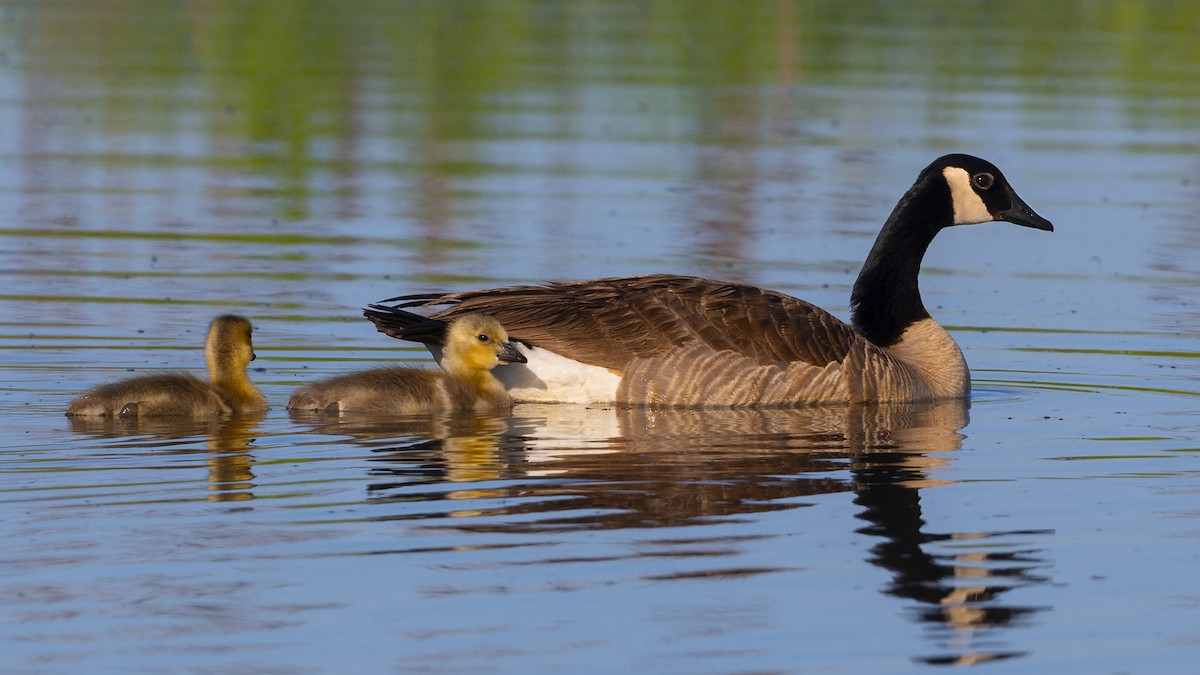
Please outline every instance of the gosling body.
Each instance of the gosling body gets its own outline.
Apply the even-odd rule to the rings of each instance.
[[[140,417],[150,416],[213,417],[265,411],[268,407],[266,399],[247,377],[246,368],[255,357],[252,344],[252,326],[245,317],[234,315],[221,315],[210,324],[205,347],[207,367],[210,380],[206,381],[187,373],[165,373],[140,376],[96,387],[76,397],[68,406],[66,414],[76,416]]]
[[[430,320],[448,322],[465,312],[485,312],[502,321],[528,362],[499,374],[515,401],[609,402],[652,405],[791,406],[827,403],[910,402],[968,397],[971,377],[962,353],[950,334],[930,316],[921,299],[917,280],[923,256],[936,234],[947,227],[1000,220],[1051,232],[1053,225],[1033,211],[1017,194],[1000,171],[986,160],[959,154],[940,157],[923,170],[886,220],[856,280],[851,298],[852,322],[846,323],[821,308],[785,294],[748,285],[677,275],[650,275],[394,297],[364,311],[380,331],[397,338],[422,341]],[[405,308],[434,308],[431,318],[418,315]]]
[[[330,414],[353,413],[376,414],[419,414],[442,411],[477,412],[510,409],[512,401],[505,387],[491,372],[494,367],[503,363],[521,363],[526,359],[513,347],[503,326],[493,318],[476,314],[466,314],[446,323],[439,370],[392,366],[359,371],[315,382],[294,392],[287,405],[288,410],[320,411]]]

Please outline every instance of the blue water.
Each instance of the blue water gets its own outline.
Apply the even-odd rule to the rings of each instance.
[[[979,7],[748,4],[743,11],[679,3],[549,4],[511,1],[469,4],[170,5],[62,3],[7,8],[0,39],[0,261],[0,669],[7,673],[632,672],[696,673],[907,672],[954,664],[1023,672],[1189,672],[1200,655],[1198,386],[1197,177],[1200,63],[1193,52],[1198,13],[1189,6]],[[434,367],[426,353],[376,333],[360,307],[397,294],[653,272],[695,274],[774,287],[846,316],[850,285],[884,217],[929,160],[959,150],[992,159],[1055,233],[991,224],[945,231],[930,248],[921,281],[926,305],[963,346],[976,387],[968,404],[774,411],[647,411],[598,406],[517,406],[509,417],[328,420],[287,414],[289,391],[318,377],[392,361]],[[273,405],[263,418],[214,423],[93,424],[64,417],[66,402],[85,388],[140,372],[202,368],[201,342],[210,317],[233,310],[256,322],[253,376]]]

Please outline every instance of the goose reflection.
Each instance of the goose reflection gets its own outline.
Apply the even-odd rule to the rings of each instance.
[[[921,515],[919,485],[928,480],[894,452],[862,457],[855,461],[855,503],[865,508],[856,516],[870,524],[855,531],[882,540],[871,548],[868,562],[892,572],[892,580],[885,589],[887,594],[919,602],[914,614],[927,628],[943,652],[916,659],[926,663],[940,665],[966,665],[1022,656],[1022,651],[972,648],[973,644],[995,628],[1012,625],[1046,608],[999,603],[997,599],[1012,588],[1049,583],[1049,579],[1036,571],[1048,564],[1029,540],[1048,535],[1050,531],[1006,531],[938,533],[928,531]]]
[[[1016,587],[1048,583],[1036,570],[1047,565],[1035,540],[1047,532],[929,532],[921,515],[920,492],[949,483],[940,472],[962,445],[967,418],[967,403],[945,403],[774,410],[603,408],[518,405],[503,432],[480,426],[466,435],[377,448],[371,475],[388,479],[368,486],[372,499],[379,504],[408,502],[405,519],[425,519],[434,527],[448,527],[467,532],[550,535],[582,530],[693,526],[700,528],[688,544],[707,543],[724,550],[737,543],[705,536],[701,526],[769,511],[800,510],[815,504],[821,494],[852,493],[864,525],[854,531],[875,540],[866,561],[891,573],[883,593],[914,601],[913,618],[927,627],[938,652],[916,658],[924,663],[976,663],[1021,655],[1019,651],[999,649],[995,630],[1028,618],[1042,609],[1004,604],[1003,594]],[[797,528],[806,524],[798,514]]]
[[[205,453],[208,470],[209,501],[219,502],[248,500],[253,498],[254,479],[251,446],[258,432],[258,427],[266,415],[265,410],[223,418],[198,419],[183,417],[67,417],[73,432],[103,439],[122,439],[120,443],[106,445],[110,447],[149,449],[167,455]],[[204,438],[204,450],[181,448],[180,439]]]

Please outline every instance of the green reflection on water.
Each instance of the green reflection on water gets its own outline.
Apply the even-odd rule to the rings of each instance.
[[[1200,358],[1200,352],[1196,352],[1176,350],[1117,349],[1081,348],[1069,348],[1013,347],[1013,351],[1041,353],[1078,354],[1097,355],[1126,356],[1143,356],[1169,358]]]
[[[384,245],[402,249],[417,248],[470,249],[479,247],[477,243],[466,240],[445,238],[413,240],[390,238],[370,238],[343,236],[326,237],[289,233],[276,234],[212,232],[199,233],[172,231],[58,230],[30,229],[8,229],[0,231],[0,236],[114,239],[161,240],[179,240],[238,243],[310,245]]]
[[[101,296],[79,296],[0,294],[0,301],[14,301],[36,303],[53,303],[130,304],[207,306],[214,307],[261,307],[263,303],[256,302],[221,300],[177,299],[159,297]],[[303,303],[269,303],[273,307],[297,310],[307,308]]]
[[[366,139],[378,136],[402,142],[387,153],[392,173],[442,178],[495,169],[468,149],[447,147],[446,141],[529,136],[736,143],[767,134],[766,142],[790,142],[795,110],[811,103],[787,89],[795,84],[898,88],[939,93],[924,103],[933,126],[965,104],[955,93],[1004,91],[1022,96],[1020,105],[1037,109],[1040,96],[1080,97],[1076,107],[1062,105],[1061,116],[1096,115],[1085,96],[1113,96],[1132,120],[1188,129],[1193,124],[1194,106],[1172,103],[1193,98],[1200,54],[1200,3],[1119,1],[1051,4],[1033,0],[992,3],[800,1],[796,2],[471,0],[394,3],[382,0],[284,0],[189,2],[63,0],[10,7],[10,19],[0,23],[0,47],[36,87],[29,104],[110,136],[204,136],[207,153],[133,152],[54,145],[47,156],[113,165],[193,162],[270,180],[268,185],[228,187],[270,198],[279,219],[304,219],[313,195],[354,191],[345,182],[361,170]],[[505,110],[540,108],[552,117],[545,123],[508,119]],[[588,87],[622,85],[630,96],[584,96]],[[595,128],[577,119],[583,109],[615,114]],[[778,88],[765,105],[746,88]]]
[[[1056,334],[1070,335],[1077,334],[1085,335],[1108,336],[1116,335],[1123,336],[1162,335],[1154,331],[1106,330],[1082,329],[1069,329],[1026,326],[982,326],[946,325],[945,329],[956,332],[968,332],[985,333],[996,332],[1001,333]]]
[[[1103,391],[1146,393],[1186,396],[1200,396],[1200,391],[1184,390],[1171,388],[1105,384],[1078,382],[1060,382],[1045,380],[1016,380],[980,378],[972,378],[973,386],[1002,387],[1011,387],[1035,390],[1064,391],[1079,393],[1093,393]]]

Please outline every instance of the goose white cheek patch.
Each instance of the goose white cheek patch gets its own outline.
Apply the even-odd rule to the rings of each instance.
[[[969,175],[964,169],[957,167],[946,167],[942,173],[950,188],[954,214],[954,225],[966,225],[994,221],[993,217],[982,200],[972,188]]]

